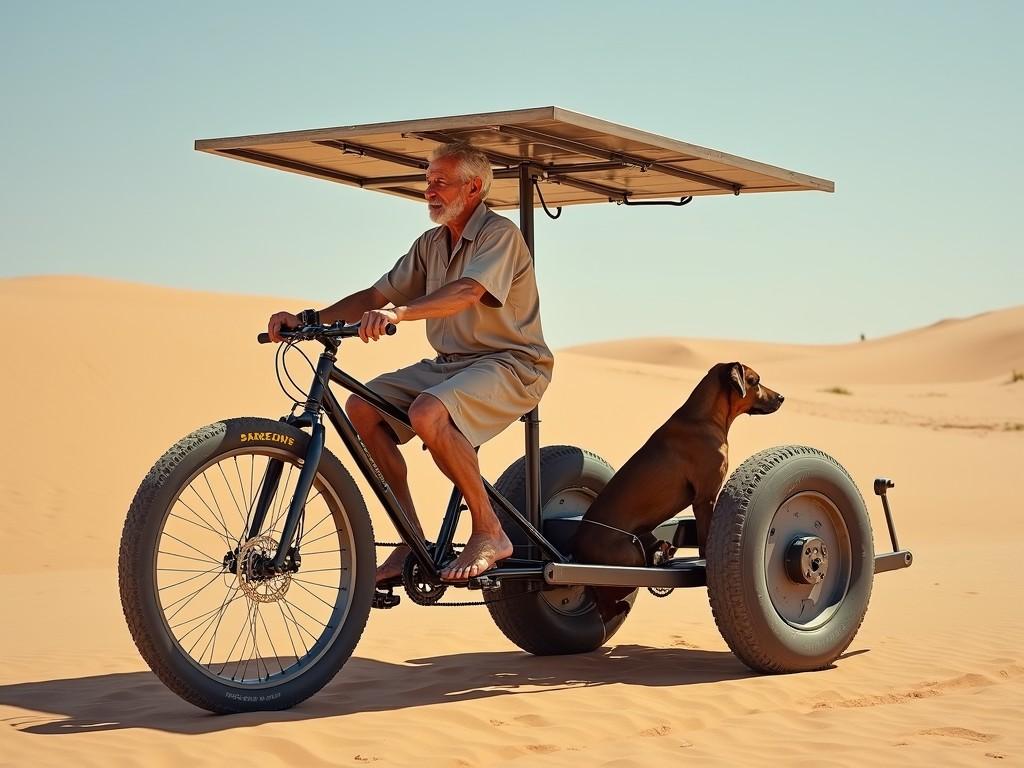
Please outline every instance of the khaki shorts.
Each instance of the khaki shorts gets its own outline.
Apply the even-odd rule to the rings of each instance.
[[[474,447],[479,446],[505,429],[508,425],[533,409],[539,402],[549,380],[513,358],[489,356],[472,358],[424,360],[401,369],[377,377],[367,383],[367,387],[395,406],[407,410],[418,395],[425,393],[434,396],[444,404],[456,426]],[[387,422],[402,444],[414,437],[414,431],[385,415]]]

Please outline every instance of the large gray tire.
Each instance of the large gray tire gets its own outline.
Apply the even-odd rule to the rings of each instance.
[[[706,552],[709,601],[720,632],[738,659],[758,672],[785,673],[822,669],[832,664],[851,643],[862,622],[870,597],[874,568],[872,531],[862,496],[847,472],[831,456],[811,447],[792,445],[766,449],[745,460],[730,477],[716,502]],[[800,582],[786,566],[786,553],[792,553],[792,541],[814,535],[827,544],[828,558],[824,579],[816,584]]]
[[[526,652],[536,655],[553,655],[589,652],[605,644],[624,622],[627,612],[623,612],[606,622],[602,618],[595,602],[593,588],[580,586],[566,587],[548,587],[515,580],[506,580],[499,589],[484,591],[484,598],[495,623],[508,639]],[[566,517],[583,514],[614,473],[613,468],[597,455],[574,446],[546,446],[541,449],[541,504],[543,519]],[[500,477],[494,487],[525,515],[527,507],[526,488],[526,457],[513,463]],[[528,556],[529,541],[516,523],[508,519],[499,509],[498,514],[514,546],[516,558]],[[634,589],[624,600],[631,606],[637,593]]]
[[[327,684],[349,658],[366,624],[373,594],[375,555],[371,522],[357,485],[335,457],[325,449],[307,502],[299,572],[290,575],[285,593],[272,600],[265,595],[284,580],[252,577],[219,562],[230,560],[232,547],[241,547],[248,557],[235,555],[237,563],[257,563],[270,548],[258,549],[259,537],[245,541],[245,516],[259,492],[261,473],[270,459],[281,459],[285,468],[262,534],[278,536],[310,435],[280,421],[239,417],[201,427],[178,442],[155,463],[136,492],[125,522],[119,553],[119,587],[125,618],[140,653],[155,674],[173,691],[196,706],[219,713],[286,709],[307,698]],[[234,646],[231,642],[236,620],[241,629]]]

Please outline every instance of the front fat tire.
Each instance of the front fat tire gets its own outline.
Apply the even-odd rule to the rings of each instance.
[[[874,565],[872,531],[862,496],[846,470],[830,456],[809,446],[791,445],[766,449],[745,460],[730,477],[716,503],[707,545],[707,573],[709,601],[720,632],[735,655],[755,672],[786,673],[823,669],[831,665],[851,643],[862,622],[870,599]],[[785,518],[784,505],[799,498],[822,506],[836,521],[835,529],[846,533],[837,537],[847,554],[833,563],[844,573],[834,606],[823,612],[818,620],[802,624],[776,605],[783,590],[792,591],[795,587],[771,569],[772,554],[767,540],[774,535],[774,522]]]
[[[589,652],[601,646],[620,628],[629,611],[625,611],[605,623],[593,598],[593,587],[546,588],[518,580],[506,580],[498,589],[484,591],[484,599],[494,622],[510,641],[525,651],[535,655],[554,655]],[[573,446],[546,446],[541,449],[542,507],[545,517],[559,517],[558,500],[568,494],[573,497],[579,514],[603,488],[614,473],[613,467],[597,455]],[[524,456],[509,466],[494,487],[527,517],[526,462]],[[497,513],[514,545],[516,558],[525,556],[530,543],[516,522],[508,519],[498,508]],[[631,607],[638,592],[634,590],[623,600]]]
[[[175,637],[162,605],[157,584],[158,549],[170,513],[199,470],[230,454],[263,457],[267,448],[291,464],[303,459],[310,435],[280,421],[248,417],[224,420],[198,429],[177,442],[154,464],[137,491],[126,518],[119,550],[119,588],[125,618],[140,654],[161,681],[186,701],[217,714],[290,708],[318,691],[333,678],[350,656],[366,624],[372,599],[375,567],[374,539],[369,515],[356,484],[335,456],[324,449],[314,487],[323,494],[324,504],[338,531],[347,531],[348,567],[354,554],[355,570],[338,583],[347,584],[344,598],[336,597],[331,617],[342,617],[343,626],[325,640],[305,670],[297,668],[289,678],[280,659],[282,681],[278,684],[232,684],[202,670]],[[310,653],[318,647],[310,643]]]

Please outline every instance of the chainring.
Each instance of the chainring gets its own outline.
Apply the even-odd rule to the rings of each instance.
[[[410,553],[407,557],[403,566],[402,575],[402,583],[409,597],[414,603],[425,606],[435,605],[442,598],[447,590],[448,585],[430,583],[422,574],[422,570],[414,554]],[[429,549],[432,555],[434,548],[432,544]]]

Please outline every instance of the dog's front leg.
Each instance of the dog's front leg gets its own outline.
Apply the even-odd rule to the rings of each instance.
[[[705,558],[705,549],[710,528],[714,505],[713,500],[702,500],[693,502],[693,510],[696,522],[699,556],[701,558]]]

